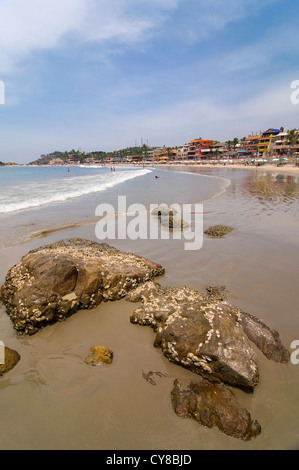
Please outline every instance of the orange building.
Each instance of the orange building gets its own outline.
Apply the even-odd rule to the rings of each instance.
[[[195,159],[206,157],[206,154],[202,154],[202,150],[206,150],[213,147],[213,145],[215,141],[206,139],[198,138],[200,139],[195,139],[190,141],[189,143],[188,158],[193,160],[193,159],[197,160]]]
[[[259,143],[261,136],[262,135],[257,135],[253,136],[248,136],[245,140],[240,142],[240,149],[245,151],[243,152],[248,155],[254,155],[258,150]]]

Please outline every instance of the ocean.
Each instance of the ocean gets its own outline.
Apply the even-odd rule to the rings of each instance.
[[[255,169],[159,166],[160,167],[116,167],[113,173],[109,167],[69,167],[69,173],[66,167],[0,167],[0,252],[1,256],[0,283],[4,282],[8,269],[30,250],[55,241],[75,236],[108,243],[120,249],[141,255],[164,266],[166,274],[157,280],[163,285],[174,286],[186,285],[202,292],[209,286],[225,286],[233,305],[264,320],[267,325],[279,332],[283,344],[292,352],[291,343],[299,339],[298,316],[299,184],[298,177]],[[282,365],[268,360],[258,352],[260,368],[260,383],[252,395],[235,389],[238,400],[262,426],[262,434],[248,443],[223,435],[217,428],[206,429],[194,421],[180,418],[174,414],[170,401],[170,394],[175,378],[186,385],[197,377],[189,371],[169,362],[159,349],[153,348],[154,334],[150,328],[130,324],[129,318],[137,305],[122,300],[103,304],[93,310],[78,312],[66,321],[49,326],[32,337],[16,336],[2,303],[0,307],[0,340],[20,353],[22,359],[12,371],[0,378],[0,391],[2,398],[0,449],[80,449],[129,450],[158,449],[162,450],[275,449],[294,449],[299,447],[299,410],[298,403],[299,381],[299,366],[292,362]],[[212,239],[204,236],[202,248],[186,252],[183,238],[129,239],[98,240],[95,228],[98,221],[96,210],[99,204],[109,204],[117,209],[119,195],[125,197],[128,204],[142,204],[148,211],[151,204],[203,204],[203,230],[214,224],[231,225],[235,230],[223,239]],[[90,347],[101,343],[115,352],[113,363],[110,367],[89,368],[83,361]],[[155,387],[144,380],[143,372],[160,371]]]

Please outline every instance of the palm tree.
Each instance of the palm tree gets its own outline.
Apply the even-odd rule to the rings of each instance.
[[[291,129],[293,130],[288,130],[288,132],[287,141],[290,148],[294,147],[299,144],[299,135],[297,130],[295,129]]]
[[[141,148],[144,161],[145,160],[147,159],[148,147],[146,144],[143,144],[142,148]]]
[[[231,150],[233,146],[233,141],[229,140],[225,142],[227,146],[228,150]]]
[[[171,160],[173,157],[172,149],[171,147],[167,147],[167,155],[169,160]]]
[[[232,142],[234,150],[235,152],[237,144],[239,143],[239,139],[236,137],[235,137]]]

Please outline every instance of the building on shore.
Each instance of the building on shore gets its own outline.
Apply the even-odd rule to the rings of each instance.
[[[249,136],[244,140],[240,142],[240,144],[239,149],[244,151],[242,156],[247,157],[256,156],[258,151],[259,143],[261,136],[261,134],[255,134],[257,135],[253,135]]]
[[[263,132],[259,139],[258,147],[258,151],[261,156],[266,157],[268,157],[271,153],[271,151],[274,140],[275,137],[280,134],[281,130],[279,129],[275,129],[271,128],[264,132]]]
[[[206,154],[205,154],[204,150],[209,150],[212,148],[215,141],[206,139],[199,138],[197,139],[192,140],[189,142],[188,159],[191,160],[197,160],[202,158],[206,158]]]

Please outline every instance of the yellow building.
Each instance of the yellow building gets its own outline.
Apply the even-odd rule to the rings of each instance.
[[[275,137],[282,131],[279,129],[273,129],[271,128],[264,132],[263,133],[259,139],[258,146],[258,151],[262,153],[263,155],[264,156],[268,156],[271,152],[271,148],[273,144]]]

